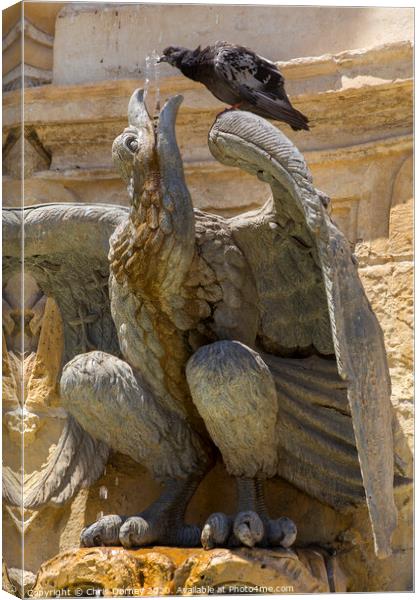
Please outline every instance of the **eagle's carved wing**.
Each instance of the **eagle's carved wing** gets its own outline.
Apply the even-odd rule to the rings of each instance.
[[[24,231],[24,271],[32,275],[46,296],[55,298],[64,321],[64,335],[65,339],[64,362],[68,362],[77,354],[97,348],[118,355],[119,350],[113,322],[111,317],[108,290],[109,267],[108,263],[109,237],[128,213],[128,208],[110,205],[62,204],[45,204],[21,209],[3,209],[4,247],[4,260],[7,271],[19,268],[22,227]]]
[[[109,205],[61,204],[50,204],[29,207],[25,209],[3,209],[3,250],[4,280],[5,284],[15,272],[23,270],[34,278],[42,292],[56,303],[60,314],[54,317],[60,321],[49,325],[57,334],[57,327],[63,328],[64,338],[61,367],[77,354],[96,349],[118,355],[119,350],[117,338],[110,311],[108,288],[109,267],[108,262],[109,238],[115,229],[126,217],[129,208]],[[91,485],[102,473],[108,459],[109,449],[105,443],[95,440],[68,414],[54,451],[40,471],[36,471],[24,482],[24,508],[36,508],[47,503],[62,504],[72,497],[80,488]],[[3,496],[10,505],[19,505],[22,499],[21,478],[10,466],[5,465],[3,482]],[[48,353],[48,339],[41,341],[42,336],[48,336],[48,327],[43,326],[35,362],[44,364],[42,353]],[[55,405],[51,410],[65,415],[64,409]],[[29,412],[38,410],[28,397]],[[48,373],[45,377],[59,378],[59,373]],[[54,357],[60,371],[60,356]],[[31,393],[31,379],[27,385],[29,397]],[[54,305],[51,300],[46,303],[54,311]],[[48,399],[46,409],[48,414]]]
[[[254,270],[261,306],[261,319],[258,342],[264,351],[285,356],[314,351],[323,355],[335,354],[339,375],[345,381],[362,477],[378,556],[390,555],[390,536],[396,525],[396,510],[393,497],[394,463],[390,382],[382,330],[364,292],[348,242],[331,219],[326,208],[328,199],[314,187],[303,157],[286,136],[269,123],[252,114],[234,111],[221,114],[209,134],[209,147],[216,159],[223,163],[243,168],[271,185],[272,197],[261,209],[232,218],[232,226],[237,240]]]

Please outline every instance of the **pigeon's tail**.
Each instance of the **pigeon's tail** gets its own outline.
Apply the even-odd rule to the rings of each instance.
[[[283,121],[290,125],[291,128],[296,131],[301,130],[305,130],[309,131],[308,118],[302,113],[293,107],[287,99],[278,98],[273,95],[251,89],[247,86],[241,86],[241,94],[250,104],[249,110],[266,118],[270,119]]]
[[[288,106],[281,101],[274,101],[268,98],[268,102],[257,102],[256,107],[261,110],[261,115],[267,118],[283,121],[289,125],[294,131],[305,130],[309,131],[309,124],[308,126],[309,119],[302,113],[290,105]]]
[[[296,109],[292,108],[293,116],[293,121],[288,119],[290,117],[284,119],[291,127],[294,131],[302,130],[310,131],[310,128],[308,124],[309,120],[305,115]]]

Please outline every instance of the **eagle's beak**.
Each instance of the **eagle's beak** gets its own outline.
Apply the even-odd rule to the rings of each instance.
[[[167,62],[167,57],[164,55],[162,55],[162,56],[158,58],[157,63],[158,64],[163,62]]]

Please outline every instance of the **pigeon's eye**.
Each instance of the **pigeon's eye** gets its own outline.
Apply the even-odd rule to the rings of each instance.
[[[138,146],[139,147],[137,138],[133,136],[129,136],[131,137],[126,138],[125,143],[126,147],[132,152],[136,152],[138,150]]]

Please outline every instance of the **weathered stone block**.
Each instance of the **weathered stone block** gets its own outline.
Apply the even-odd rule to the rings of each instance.
[[[323,593],[332,591],[341,592],[346,591],[346,577],[340,566],[338,560],[317,549],[301,549],[296,551],[252,549],[231,550],[217,549],[207,551],[196,549],[178,549],[162,547],[128,551],[120,548],[106,548],[82,549],[60,554],[42,565],[32,595],[47,595],[56,593],[94,596],[95,592],[106,597],[118,596],[203,595],[218,593]]]

